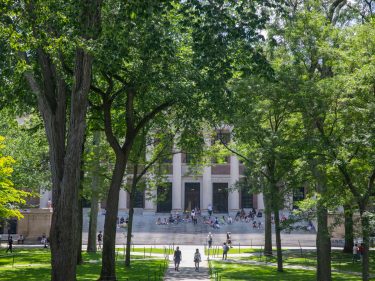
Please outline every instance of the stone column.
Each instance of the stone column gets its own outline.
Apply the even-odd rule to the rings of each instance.
[[[127,198],[128,194],[127,193],[124,189],[120,189],[119,199],[119,203],[118,208],[120,210],[125,210],[127,207]]]
[[[202,184],[202,189],[203,187],[202,194],[202,203],[203,205],[201,207],[202,210],[207,211],[207,208],[209,204],[213,205],[213,192],[212,187],[211,170],[211,166],[207,166],[209,167],[204,167],[203,171]]]
[[[172,210],[175,211],[181,211],[182,209],[182,153],[178,153],[173,155],[173,165],[172,186]]]
[[[39,208],[48,208],[48,201],[51,200],[52,202],[52,191],[43,189],[40,189],[40,197]]]
[[[260,209],[264,210],[264,206],[263,193],[259,193],[258,195],[257,193],[257,204],[258,202],[257,207],[259,209]]]
[[[157,191],[155,189],[149,190],[151,189],[148,183],[147,182],[145,193],[145,195],[144,214],[154,214],[156,211],[156,204],[155,200]],[[152,145],[146,147],[146,160],[149,161],[151,160],[153,152],[153,147]],[[151,173],[147,173],[146,176],[148,179],[152,180],[154,175]]]
[[[230,183],[229,183],[232,190],[232,191],[228,193],[229,200],[228,204],[229,210],[229,212],[234,212],[238,211],[239,207],[239,190],[235,189],[233,189],[234,184],[239,180],[239,161],[237,157],[238,156],[231,156],[230,159]]]
[[[152,214],[156,212],[156,203],[154,198],[156,198],[157,191],[154,188],[150,193],[152,194],[147,195],[147,192],[146,192],[144,214],[148,214],[146,213]],[[149,196],[150,195],[152,196]],[[147,198],[148,197],[150,198]]]
[[[212,170],[211,165],[210,165],[203,168],[202,181],[202,198],[201,203],[202,201],[201,210],[203,211],[207,211],[207,208],[210,203],[213,207],[213,197],[212,176]],[[210,145],[211,147],[211,137],[208,132],[210,132],[208,128],[205,133],[205,145],[209,147]]]

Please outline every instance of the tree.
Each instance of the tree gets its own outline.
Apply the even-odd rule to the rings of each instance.
[[[336,75],[322,82],[321,87],[322,92],[332,92],[336,101],[329,104],[333,110],[331,114],[326,116],[327,124],[321,122],[317,124],[320,139],[325,148],[330,164],[340,172],[346,185],[358,207],[361,223],[361,231],[364,247],[362,267],[362,280],[369,280],[369,237],[371,230],[370,223],[371,197],[374,192],[375,173],[374,152],[374,130],[373,126],[374,120],[374,88],[375,82],[374,78],[375,68],[371,58],[375,47],[374,34],[374,22],[371,21],[362,25],[346,28],[342,30],[340,47],[336,49],[337,59],[333,62],[332,67]]]
[[[320,48],[329,42],[335,45],[335,27],[337,16],[340,12],[344,1],[327,2],[323,1],[307,1],[298,3],[288,2],[284,8],[285,15],[273,23],[274,32],[270,33],[271,43],[282,46],[284,53],[282,59],[286,65],[290,61],[291,74],[297,78],[298,84],[298,95],[296,95],[297,105],[300,109],[302,117],[305,135],[305,157],[314,180],[314,186],[318,195],[317,204],[317,219],[318,223],[317,242],[317,280],[331,280],[330,234],[328,228],[328,207],[325,200],[329,194],[329,180],[326,172],[327,164],[325,157],[321,155],[321,144],[317,139],[318,130],[317,125],[327,111],[326,105],[317,89],[317,82],[333,75],[329,63],[331,56]]]
[[[18,63],[30,89],[37,99],[38,107],[44,122],[49,148],[52,179],[53,202],[54,209],[50,234],[52,257],[52,273],[51,280],[56,281],[60,280],[71,281],[76,280],[76,262],[77,258],[76,237],[78,194],[80,179],[81,150],[84,137],[87,98],[91,80],[92,55],[88,51],[89,44],[96,38],[100,30],[101,0],[85,0],[77,2],[65,3],[57,0],[47,2],[41,1],[23,1],[3,3],[1,11],[2,36],[8,39],[9,55],[17,59]],[[74,70],[72,75],[65,75],[60,67],[68,61],[72,63]]]
[[[292,110],[294,108],[292,96],[293,83],[289,81],[285,71],[282,67],[274,65],[274,76],[271,78],[256,76],[233,82],[232,93],[232,111],[227,118],[233,128],[233,134],[236,146],[232,151],[242,157],[253,178],[264,178],[264,185],[259,188],[263,193],[265,204],[265,246],[264,250],[266,255],[272,255],[271,228],[271,213],[274,212],[278,265],[278,271],[283,271],[282,261],[281,240],[280,234],[281,230],[279,211],[284,205],[284,197],[290,185],[296,159],[301,156],[295,152],[299,140],[301,127],[298,113]]]
[[[50,189],[51,185],[50,181],[51,175],[49,168],[48,150],[48,146],[42,122],[36,114],[31,113],[22,117],[17,119],[15,112],[11,112],[10,108],[5,108],[0,111],[0,135],[3,135],[7,140],[7,145],[4,149],[4,153],[15,159],[14,168],[14,172],[12,176],[12,181],[17,188],[33,193],[39,194],[40,189]]]
[[[174,134],[168,132],[168,128],[163,128],[166,130],[161,130],[161,127],[153,127],[154,133],[148,128],[144,130],[138,137],[133,147],[131,155],[129,159],[132,167],[132,174],[130,182],[125,188],[130,196],[129,214],[127,228],[127,237],[125,261],[125,266],[130,266],[130,254],[134,211],[135,198],[137,191],[142,190],[142,186],[141,182],[142,180],[149,185],[151,184],[151,177],[145,180],[144,179],[148,172],[154,168],[159,164],[160,160],[171,155],[172,151],[170,148],[173,146]],[[153,173],[153,180],[157,179],[157,173]],[[160,133],[155,133],[156,130]]]
[[[0,136],[0,218],[9,218],[13,217],[22,218],[22,214],[20,213],[18,208],[26,202],[25,199],[29,194],[29,193],[16,189],[11,179],[13,171],[14,159],[9,156],[4,155],[3,152],[5,147],[4,143],[5,139],[4,137]]]

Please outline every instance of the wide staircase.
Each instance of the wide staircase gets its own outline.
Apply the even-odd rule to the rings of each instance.
[[[164,225],[160,225],[156,224],[159,217],[163,222],[166,217],[168,220],[169,214],[159,213],[153,214],[138,212],[134,216],[132,241],[136,244],[163,244],[165,245],[170,244],[201,245],[207,243],[207,236],[210,231],[213,236],[213,244],[220,245],[226,241],[227,232],[231,232],[231,238],[234,244],[261,246],[264,242],[264,217],[260,218],[255,218],[257,225],[261,221],[261,227],[253,228],[253,222],[235,221],[231,224],[225,223],[222,216],[228,217],[228,214],[214,214],[213,216],[218,218],[220,222],[220,229],[215,229],[209,225],[204,223],[202,216],[198,217],[198,223],[194,224],[190,221],[183,221],[176,223],[171,223]],[[313,246],[315,242],[315,231],[296,230],[289,233],[283,233],[282,238],[285,245],[295,245],[300,243],[306,246],[310,245]],[[123,225],[118,225],[117,229],[116,244],[124,244],[126,240],[127,228]],[[89,209],[84,209],[83,234],[84,244],[87,236],[89,221]],[[98,225],[97,230],[104,230],[105,213],[101,210],[98,215]],[[118,215],[119,219],[122,217],[127,219],[127,212],[119,211]]]

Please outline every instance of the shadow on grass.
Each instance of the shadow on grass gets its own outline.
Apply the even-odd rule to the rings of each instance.
[[[238,264],[232,264],[220,262],[213,262],[214,272],[217,272],[221,278],[222,281],[236,280],[237,281],[276,281],[274,280],[281,281],[316,281],[315,271],[292,269],[286,269],[283,273],[277,272],[276,267],[266,266],[258,266]],[[357,276],[347,275],[343,274],[333,273],[333,280],[342,281],[353,281],[362,280]]]
[[[33,251],[21,251],[15,254],[15,260],[14,267],[12,267],[13,261],[13,256],[9,255],[0,257],[0,281],[49,281],[50,279],[51,268],[50,263],[50,251]],[[142,281],[150,279],[151,280],[162,280],[166,265],[164,261],[159,259],[151,260],[141,260],[133,259],[132,262],[131,267],[125,269],[123,257],[117,261],[117,276],[119,281]],[[97,280],[99,276],[101,268],[101,253],[92,254],[84,253],[83,252],[84,264],[77,267],[77,281],[88,281]]]

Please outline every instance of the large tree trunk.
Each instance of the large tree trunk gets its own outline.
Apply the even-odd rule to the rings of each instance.
[[[77,223],[78,221],[77,230],[77,265],[79,265],[83,263],[82,250],[82,239],[83,221],[83,198],[80,196],[78,204],[78,218]]]
[[[331,274],[331,247],[330,234],[328,230],[328,212],[326,207],[323,205],[319,199],[317,206],[317,217],[318,227],[316,240],[317,250],[317,281],[332,281]]]
[[[91,82],[92,58],[84,50],[77,48],[75,58],[75,65],[72,92],[70,99],[70,114],[67,114],[67,89],[65,81],[55,66],[52,58],[40,47],[35,51],[40,69],[36,75],[30,71],[25,72],[25,77],[30,87],[37,97],[39,110],[43,118],[49,147],[52,182],[52,196],[53,210],[50,234],[52,275],[51,281],[76,281],[77,244],[77,223],[78,192],[80,181],[80,168],[84,135],[86,123],[87,100]],[[101,0],[83,0],[79,2],[81,15],[80,19],[82,36],[86,38],[94,38],[98,34],[100,23]],[[34,1],[30,1],[24,6],[33,23],[38,19]],[[38,29],[33,29],[35,38],[39,38]],[[69,123],[69,130],[66,136],[66,127]],[[26,53],[23,58],[28,61]],[[39,82],[36,77],[40,78]]]
[[[94,167],[92,172],[91,193],[91,203],[89,223],[88,239],[87,252],[96,252],[96,236],[97,228],[98,206],[98,200],[99,180],[100,160],[99,156],[100,146],[100,131],[94,131],[93,136],[93,151],[94,157]]]
[[[78,221],[77,228],[77,265],[81,264],[83,263],[82,250],[82,241],[83,221],[83,199],[82,195],[84,187],[83,183],[84,181],[84,157],[81,157],[80,181],[78,196],[78,201],[77,208],[78,206],[77,215],[78,216],[77,223]],[[82,154],[85,149],[86,136],[86,134],[82,145]]]
[[[344,205],[344,216],[345,222],[344,220],[345,230],[345,242],[343,250],[343,252],[348,253],[352,253],[353,248],[354,244],[353,225],[353,211],[350,205]]]
[[[116,281],[115,260],[115,253],[116,231],[116,226],[118,210],[119,192],[121,187],[124,174],[126,167],[126,159],[124,155],[116,155],[116,162],[111,181],[111,184],[108,192],[107,199],[108,205],[107,203],[104,231],[103,243],[102,264],[101,274],[99,280],[106,281]]]
[[[77,244],[77,234],[78,218],[77,214],[78,204],[78,193],[80,182],[80,171],[82,151],[86,123],[85,121],[87,106],[87,95],[90,87],[92,58],[86,54],[82,50],[78,50],[76,54],[76,78],[71,100],[70,125],[67,144],[63,161],[63,176],[59,185],[53,185],[53,200],[54,210],[52,218],[51,229],[52,276],[52,281],[72,281],[76,280]],[[54,171],[55,159],[51,160],[52,174]],[[50,150],[57,148],[50,145]],[[54,138],[53,133],[48,139]],[[45,120],[45,124],[51,121]]]
[[[331,272],[331,244],[330,235],[328,227],[328,212],[327,208],[324,203],[324,199],[327,195],[327,176],[323,167],[319,168],[318,163],[324,164],[324,159],[310,158],[309,161],[310,168],[316,182],[316,191],[322,198],[318,199],[317,204],[317,234],[316,238],[317,256],[317,276],[316,274],[317,281],[332,281]]]
[[[263,195],[265,208],[264,212],[265,220],[265,234],[264,255],[269,256],[273,255],[272,254],[272,221],[271,216],[272,218],[272,210],[270,197],[268,193],[269,192],[264,192]]]
[[[277,267],[279,272],[283,272],[283,259],[282,254],[281,235],[280,223],[279,212],[279,207],[277,206],[274,210],[275,231],[276,240],[277,254]]]
[[[132,232],[133,221],[134,213],[134,202],[136,190],[135,189],[133,185],[130,195],[130,199],[129,204],[130,202],[129,211],[128,225],[127,234],[126,251],[125,262],[125,266],[129,267],[130,265],[130,252],[131,248]]]
[[[369,279],[369,252],[370,232],[370,224],[368,215],[366,213],[366,207],[360,205],[360,215],[362,231],[363,246],[364,250],[363,252],[362,267],[362,280],[364,281],[368,281]]]

